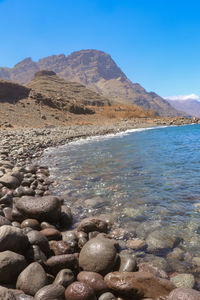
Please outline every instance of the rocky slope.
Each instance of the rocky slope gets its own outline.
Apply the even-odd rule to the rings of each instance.
[[[27,84],[34,76],[35,72],[43,69],[55,71],[58,76],[62,77],[67,80],[81,83],[94,90],[108,97],[115,102],[129,103],[133,103],[147,110],[155,110],[159,115],[166,116],[179,115],[179,113],[165,100],[153,92],[148,92],[138,84],[132,83],[115,63],[111,57],[111,56],[101,51],[93,50],[83,50],[75,52],[68,56],[63,55],[65,54],[58,55],[54,55],[41,59],[37,62],[33,62],[31,58],[27,58],[16,65],[12,69],[6,68],[0,68],[0,78],[16,81],[22,84]]]
[[[200,117],[200,102],[196,100],[192,99],[184,100],[171,100],[167,99],[167,100],[170,104],[172,106],[176,109],[180,111],[182,111],[187,114],[192,116],[199,117]]]

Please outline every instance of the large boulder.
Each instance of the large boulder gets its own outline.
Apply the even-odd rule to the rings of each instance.
[[[115,293],[121,296],[129,297],[132,299],[131,297],[151,298],[155,299],[161,296],[168,296],[169,294],[175,287],[171,282],[165,279],[162,279],[154,276],[149,273],[141,272],[114,272],[106,275],[104,279],[108,287]]]
[[[189,288],[175,288],[169,295],[168,300],[199,300],[200,298],[200,292]]]
[[[19,253],[21,253],[28,248],[29,244],[27,236],[23,233],[21,229],[8,225],[4,225],[0,227],[0,251],[4,251],[9,250]]]
[[[102,274],[103,275],[107,274],[108,272],[112,271],[113,268],[116,260],[116,249],[112,242],[108,239],[104,238],[93,238],[86,243],[81,250],[79,258],[79,264],[81,268],[85,271],[90,271]]]
[[[22,255],[15,253],[11,251],[5,251],[0,253],[0,283],[11,283],[15,282],[16,279],[19,274],[26,268],[27,264],[26,259]]]
[[[16,288],[23,291],[26,294],[34,296],[37,292],[39,290],[43,287],[48,284],[47,276],[43,268],[39,263],[35,262],[33,263],[32,263],[26,268],[22,271],[18,277],[16,285]]]
[[[59,198],[53,196],[35,197],[31,197],[25,196],[15,201],[15,208],[18,212],[24,216],[24,219],[29,218],[36,219],[42,222],[42,221],[46,221],[54,223],[58,222],[61,215],[61,203],[59,199]]]

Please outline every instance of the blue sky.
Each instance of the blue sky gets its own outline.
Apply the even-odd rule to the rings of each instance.
[[[32,57],[34,61],[49,55],[63,53],[67,55],[74,51],[85,49],[97,49],[102,50],[110,54],[120,67],[133,82],[138,82],[149,91],[154,91],[163,96],[171,96],[193,94],[200,95],[200,0],[192,0],[188,1],[182,0],[0,0],[0,26],[1,30],[0,39],[0,66],[12,66],[26,57]]]

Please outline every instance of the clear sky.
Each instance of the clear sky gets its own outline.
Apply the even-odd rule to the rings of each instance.
[[[149,91],[154,91],[164,97],[171,96],[193,94],[200,95],[200,0],[69,0],[0,0],[0,66],[12,66],[26,57],[31,57],[35,60],[54,54],[69,54],[73,51],[84,49],[98,49],[109,53],[120,67],[133,82],[138,82]]]

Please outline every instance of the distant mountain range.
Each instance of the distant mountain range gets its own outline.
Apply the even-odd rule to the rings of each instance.
[[[35,73],[41,70],[50,70],[56,72],[57,75],[69,81],[78,82],[95,91],[107,97],[112,101],[116,102],[131,103],[141,107],[146,110],[154,110],[158,115],[165,116],[176,116],[181,114],[175,109],[164,99],[155,93],[153,92],[147,92],[143,87],[136,83],[132,83],[121,70],[109,55],[104,52],[96,50],[83,50],[74,52],[68,56],[62,55],[54,55],[41,59],[37,62],[33,62],[31,58],[27,58],[17,64],[12,68],[0,68],[0,78],[7,80],[14,81],[24,85],[28,84],[34,77]]]
[[[166,99],[175,109],[183,112],[190,116],[200,117],[200,101],[196,100],[191,98],[192,99],[182,100],[184,99],[174,100]]]

